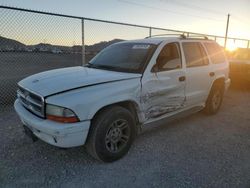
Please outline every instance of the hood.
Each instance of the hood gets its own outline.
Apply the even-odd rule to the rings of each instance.
[[[110,71],[98,69],[83,67],[80,66],[78,67],[65,68],[57,69],[40,73],[30,76],[20,81],[18,84],[19,85],[45,97],[53,94],[82,87],[105,83],[107,82],[118,81],[129,79],[137,78],[141,77],[141,74],[126,73]]]

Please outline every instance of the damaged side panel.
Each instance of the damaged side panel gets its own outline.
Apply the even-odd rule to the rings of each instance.
[[[180,100],[184,101],[183,98],[179,97],[170,97],[165,100],[161,102],[163,103],[158,103],[152,104],[152,106],[147,109],[146,108],[145,116],[147,119],[154,118],[158,117],[167,113],[169,113],[180,109],[184,107],[184,102],[182,103],[179,102]]]
[[[184,108],[185,104],[185,83],[180,83],[175,81],[175,76],[169,75],[173,77],[161,77],[159,76],[154,79],[154,78],[143,83],[142,88],[141,103],[143,110],[144,116],[146,121],[151,119],[156,118],[171,112]],[[178,72],[177,75],[179,75]]]

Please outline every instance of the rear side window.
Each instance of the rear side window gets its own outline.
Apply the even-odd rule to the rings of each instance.
[[[212,63],[216,64],[223,63],[225,62],[225,58],[224,53],[222,48],[215,43],[204,43],[204,44],[211,59]]]
[[[186,61],[187,68],[188,67],[194,67],[208,65],[209,63],[206,53],[204,50],[203,46],[198,42],[184,42],[183,44],[183,48]]]

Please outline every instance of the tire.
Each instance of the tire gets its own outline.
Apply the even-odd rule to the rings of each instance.
[[[91,124],[90,131],[87,140],[86,144],[86,148],[89,154],[96,159],[105,162],[112,162],[117,160],[121,158],[126,155],[130,148],[136,135],[136,124],[132,114],[126,109],[122,107],[118,106],[113,106],[107,108],[103,110],[95,116]]]
[[[223,84],[214,84],[211,90],[206,103],[206,108],[205,106],[204,112],[208,115],[212,115],[217,114],[221,106],[223,99],[224,93],[224,89]]]

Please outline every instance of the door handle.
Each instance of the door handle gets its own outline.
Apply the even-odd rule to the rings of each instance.
[[[211,77],[215,76],[215,73],[214,72],[210,72],[209,75]]]
[[[182,82],[186,80],[186,77],[185,76],[181,76],[180,78],[179,76],[179,81]]]

